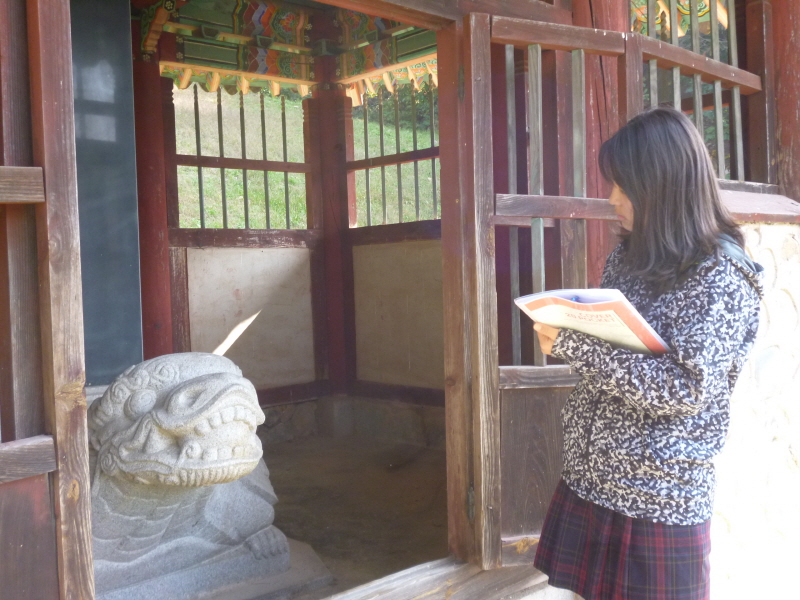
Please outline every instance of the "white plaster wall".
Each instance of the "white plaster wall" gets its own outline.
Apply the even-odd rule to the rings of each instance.
[[[236,363],[258,389],[309,382],[315,379],[311,297],[310,254],[307,249],[285,248],[254,249],[226,248],[188,249],[187,255],[191,340],[192,351],[212,352],[227,340],[235,339],[224,354]],[[246,321],[255,315],[252,321],[248,326]],[[241,331],[237,338],[237,325]]]
[[[718,487],[712,529],[712,600],[800,598],[796,575],[800,564],[800,225],[745,225],[748,253],[766,268],[766,294],[762,305],[761,324],[754,351],[734,391],[730,433],[725,449],[718,459]]]
[[[354,266],[357,378],[366,381],[440,389],[444,387],[442,265],[441,241],[413,241],[353,247]]]

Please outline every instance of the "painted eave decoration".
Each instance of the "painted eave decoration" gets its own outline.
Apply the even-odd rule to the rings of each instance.
[[[375,93],[376,87],[383,86],[392,94],[397,85],[411,84],[418,90],[424,82],[438,87],[435,33],[397,22],[343,9],[317,9],[312,1],[302,5],[266,0],[159,0],[148,4],[149,0],[134,0],[134,5],[141,5],[142,53],[154,57],[163,33],[175,34],[175,55],[173,60],[158,60],[161,74],[174,80],[179,88],[184,89],[195,83],[208,91],[223,89],[231,93],[248,93],[253,88],[279,95],[286,85],[306,97],[317,82],[314,71],[314,56],[327,54],[336,56],[336,77],[331,83],[341,84],[356,105],[361,105],[364,93]],[[341,33],[337,40],[311,39],[313,18],[324,13],[331,18]]]

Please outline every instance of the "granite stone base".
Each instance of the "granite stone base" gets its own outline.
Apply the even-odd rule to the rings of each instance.
[[[288,600],[296,595],[328,585],[333,581],[333,577],[309,545],[289,539],[289,567],[281,572],[264,572],[264,562],[254,558],[250,552],[240,548],[235,551],[180,571],[134,585],[105,592],[98,595],[97,600],[150,600],[157,599],[184,600]]]

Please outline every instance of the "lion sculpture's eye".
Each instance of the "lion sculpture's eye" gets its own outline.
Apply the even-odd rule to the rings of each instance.
[[[151,410],[155,404],[157,399],[156,393],[152,390],[139,390],[132,393],[125,405],[125,415],[134,420]]]

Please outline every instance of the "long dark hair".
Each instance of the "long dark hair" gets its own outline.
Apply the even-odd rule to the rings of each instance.
[[[726,234],[743,246],[743,237],[738,227],[721,203],[717,179],[709,154],[697,129],[683,113],[668,107],[655,107],[633,118],[600,147],[599,166],[605,179],[616,184],[626,193],[634,209],[634,217],[632,231],[622,235],[626,250],[624,263],[630,273],[653,283],[659,292],[672,288],[693,265],[709,256],[718,255],[720,234]]]

